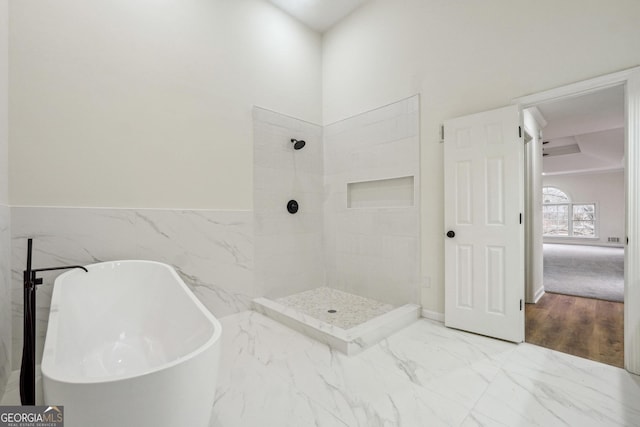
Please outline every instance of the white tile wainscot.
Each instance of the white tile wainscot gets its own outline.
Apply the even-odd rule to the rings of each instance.
[[[2,395],[12,370],[11,363],[12,332],[11,323],[11,275],[9,262],[11,258],[10,239],[10,207],[0,204],[0,396]]]
[[[11,211],[12,219],[12,266],[13,368],[18,369],[22,347],[22,273],[26,264],[26,246],[28,236],[34,239],[33,263],[35,268],[73,264],[83,264],[122,259],[145,259],[159,261],[172,265],[207,308],[218,317],[249,309],[251,300],[257,296],[253,283],[253,220],[251,211],[70,208],[13,207]],[[37,359],[39,363],[44,342],[54,275],[43,275],[46,283],[38,287],[37,310]]]

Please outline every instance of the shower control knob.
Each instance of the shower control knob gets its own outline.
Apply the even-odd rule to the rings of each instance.
[[[290,200],[287,204],[287,210],[290,214],[294,214],[298,212],[299,206],[297,201],[295,200]]]
[[[451,230],[446,233],[447,237],[451,238],[455,237],[455,232]]]

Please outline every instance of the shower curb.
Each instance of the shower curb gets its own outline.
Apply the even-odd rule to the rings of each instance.
[[[252,305],[253,310],[262,314],[335,349],[350,356],[356,354],[418,320],[421,315],[421,306],[414,304],[406,304],[374,318],[350,329],[344,329],[322,321],[289,307],[267,298],[260,297],[253,300]]]

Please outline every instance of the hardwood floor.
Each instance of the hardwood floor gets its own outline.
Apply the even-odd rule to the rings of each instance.
[[[566,353],[619,367],[623,367],[624,356],[623,303],[606,301],[551,293],[547,293],[535,304],[526,304],[525,311],[525,341],[534,344]]]

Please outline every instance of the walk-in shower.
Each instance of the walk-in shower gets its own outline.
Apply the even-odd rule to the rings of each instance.
[[[253,301],[254,309],[312,337],[348,354],[354,354],[420,317],[419,296],[419,127],[418,96],[323,127],[260,108],[254,108],[254,281],[260,297]],[[291,216],[293,196],[296,214]],[[288,209],[281,209],[289,199]]]

